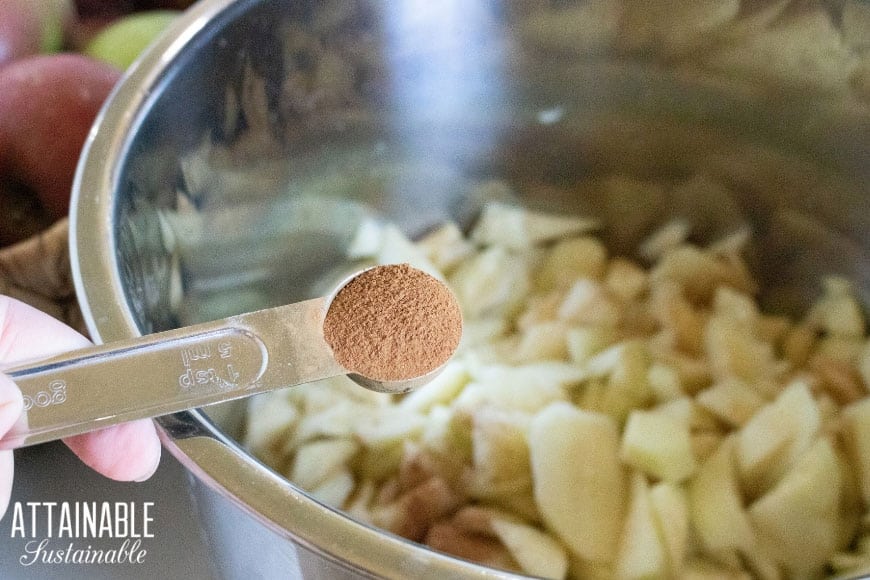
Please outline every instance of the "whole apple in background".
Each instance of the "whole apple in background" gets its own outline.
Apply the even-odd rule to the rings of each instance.
[[[139,55],[176,17],[181,12],[169,10],[155,10],[135,13],[123,17],[113,22],[104,28],[89,40],[82,51],[87,55],[104,61],[122,70],[126,69]]]
[[[120,72],[111,66],[82,55],[59,54],[25,57],[0,68],[0,180],[31,190],[53,220],[67,215],[72,181],[82,147],[100,107],[120,76]]]
[[[65,31],[71,24],[75,16],[72,0],[0,0],[0,66],[18,58],[43,52],[53,52],[61,49]]]

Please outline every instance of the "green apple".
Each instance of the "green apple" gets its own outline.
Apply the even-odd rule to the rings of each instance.
[[[109,63],[122,70],[126,69],[136,60],[143,50],[149,46],[177,16],[180,12],[167,10],[156,10],[135,13],[121,18],[106,27],[87,43],[83,52],[92,57]]]

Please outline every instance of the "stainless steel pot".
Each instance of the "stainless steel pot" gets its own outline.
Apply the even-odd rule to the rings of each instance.
[[[866,302],[870,302],[870,215],[867,211],[870,131],[867,110],[851,78],[778,78],[761,68],[695,61],[683,36],[625,33],[625,20],[607,13],[608,3],[490,2],[317,2],[305,0],[202,0],[186,13],[129,72],[104,109],[87,144],[76,179],[72,220],[73,265],[79,298],[95,340],[109,341],[307,297],[337,263],[360,216],[370,213],[395,222],[413,237],[449,217],[467,225],[482,201],[465,196],[467,182],[497,176],[528,185],[521,201],[535,207],[598,214],[608,226],[604,233],[614,251],[625,251],[666,217],[682,212],[703,223],[702,237],[714,237],[740,221],[756,231],[754,265],[772,305],[799,309],[821,273],[840,273],[856,281]],[[226,577],[286,577],[296,570],[310,577],[378,576],[398,578],[493,577],[500,573],[442,555],[355,522],[315,501],[251,456],[238,443],[244,407],[234,405],[173,415],[158,420],[166,447],[190,469],[203,516]],[[581,178],[616,170],[634,176],[677,180],[702,169],[729,183],[733,198],[615,198],[605,189],[555,196]]]

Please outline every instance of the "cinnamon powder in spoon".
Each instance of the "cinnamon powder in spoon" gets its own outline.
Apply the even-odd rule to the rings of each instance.
[[[436,369],[445,364],[457,347],[461,336],[462,320],[460,308],[451,291],[439,280],[406,264],[397,264],[377,267],[364,271],[341,288],[330,304],[323,325],[324,337],[332,349],[336,361],[350,371],[375,380],[396,381],[416,378]]]

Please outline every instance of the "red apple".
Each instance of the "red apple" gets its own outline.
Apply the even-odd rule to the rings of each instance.
[[[0,180],[10,181],[33,191],[52,219],[57,219],[67,214],[72,181],[82,146],[102,104],[121,75],[118,70],[106,64],[81,55],[57,54],[21,58],[0,69]]]

